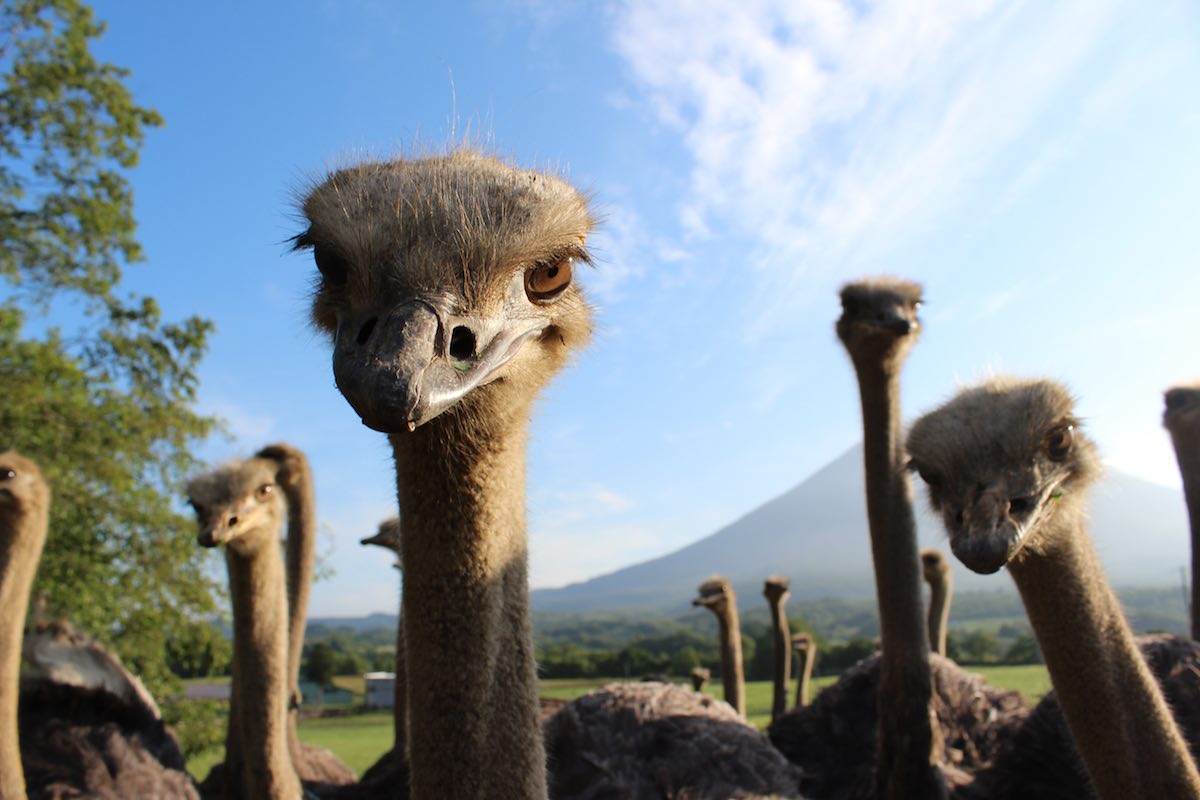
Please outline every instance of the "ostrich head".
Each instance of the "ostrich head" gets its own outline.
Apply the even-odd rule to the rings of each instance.
[[[273,459],[255,457],[242,462],[234,462],[192,479],[187,486],[189,502],[195,512],[199,526],[198,541],[203,547],[227,546],[237,553],[249,553],[268,543],[278,545],[277,535],[286,514],[286,501],[276,482],[280,464]]]
[[[1189,431],[1193,436],[1200,432],[1200,383],[1182,385],[1170,388],[1164,394],[1164,407],[1163,421],[1164,427],[1173,433],[1180,431]]]
[[[806,652],[812,648],[814,640],[810,634],[806,633],[797,633],[792,635],[791,640],[793,649],[802,652]]]
[[[845,285],[841,291],[842,314],[836,324],[837,334],[854,360],[887,361],[901,357],[910,349],[920,328],[917,312],[922,301],[922,288],[919,284],[895,278],[882,277],[863,280]]]
[[[780,576],[770,576],[765,580],[763,593],[769,604],[775,605],[785,602],[790,592],[790,579]]]
[[[371,536],[361,539],[359,544],[378,546],[398,553],[400,541],[400,518],[396,516],[385,519],[378,525],[377,532]]]
[[[1050,380],[1021,380],[999,377],[964,390],[946,404],[915,421],[907,441],[911,467],[926,483],[932,508],[941,514],[954,555],[975,573],[992,573],[1025,554],[1051,551],[1057,536],[1067,535],[1084,509],[1083,490],[1099,475],[1099,460],[1093,444],[1082,434],[1071,396],[1063,386]]]
[[[939,549],[927,548],[920,551],[920,558],[924,580],[930,583],[937,581],[943,581],[950,573],[950,564],[944,555]]]
[[[44,512],[49,504],[49,490],[36,463],[29,459],[11,451],[0,454],[0,514],[6,517],[23,518],[35,512]]]
[[[699,597],[693,600],[693,606],[704,606],[720,617],[729,613],[735,597],[732,587],[726,579],[715,577],[701,584],[698,589]]]
[[[576,267],[590,260],[584,244],[593,224],[585,197],[561,180],[541,173],[518,169],[473,152],[455,152],[447,156],[364,164],[334,172],[308,194],[301,207],[309,227],[294,240],[297,248],[311,248],[318,272],[312,319],[332,340],[335,383],[367,427],[394,435],[409,431],[448,411],[464,417],[507,408],[515,412],[564,362],[569,352],[587,340],[590,330],[590,312],[573,278]]]

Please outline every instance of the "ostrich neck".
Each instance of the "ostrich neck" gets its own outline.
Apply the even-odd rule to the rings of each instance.
[[[770,604],[773,629],[774,693],[772,709],[772,720],[786,713],[788,680],[790,675],[791,636],[786,615],[785,602],[783,598]]]
[[[44,543],[47,520],[45,509],[29,515],[5,514],[0,517],[0,590],[0,657],[0,800],[25,800],[25,785],[18,740],[18,699],[22,636],[31,587]]]
[[[930,603],[928,613],[928,631],[930,650],[944,657],[946,654],[946,645],[947,631],[950,607],[949,577],[938,577],[930,582]]]
[[[413,798],[546,798],[545,756],[538,720],[538,700],[529,606],[525,517],[525,411],[499,424],[493,415],[486,421],[466,413],[437,420],[408,435],[392,436],[401,514],[404,637],[407,658],[410,782]]]
[[[813,661],[813,645],[803,650],[797,652],[797,656],[799,660],[797,670],[797,686],[795,704],[796,708],[808,705],[809,691]]]
[[[246,796],[274,800],[295,800],[301,793],[300,783],[289,754],[287,735],[288,655],[287,605],[283,564],[276,544],[277,534],[273,535],[251,554],[226,551],[234,615],[234,645],[237,655],[234,692],[239,706],[236,723],[240,729],[239,740],[244,750],[242,758]]]
[[[742,717],[745,713],[745,693],[740,625],[736,609],[730,604],[718,615],[722,661],[722,677],[725,699]]]
[[[292,459],[285,475],[281,476],[281,484],[287,501],[288,527],[285,551],[286,555],[288,626],[288,681],[290,696],[288,706],[288,727],[289,745],[295,758],[300,755],[296,727],[298,708],[290,700],[300,701],[299,674],[315,558],[316,520],[315,501],[311,472],[303,459]]]
[[[1191,637],[1200,641],[1200,431],[1173,430],[1170,431],[1182,478],[1190,525],[1191,537],[1191,585]]]
[[[1155,680],[1137,646],[1115,596],[1105,579],[1091,543],[1081,525],[1073,531],[1065,521],[1063,530],[1045,535],[1056,543],[1043,554],[1029,554],[1010,563],[1009,569],[1023,599],[1069,728],[1099,796],[1105,800],[1135,797],[1166,798],[1200,797],[1200,777]]]
[[[900,357],[856,363],[863,417],[866,499],[880,623],[882,653],[878,696],[880,729],[876,784],[879,798],[915,798],[944,796],[946,787],[930,763],[936,746],[931,718],[932,683],[920,587],[920,572],[910,485],[903,464],[900,428],[899,389]]]

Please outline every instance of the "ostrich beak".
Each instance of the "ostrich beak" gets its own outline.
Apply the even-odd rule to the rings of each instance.
[[[202,527],[198,534],[197,539],[200,546],[207,548],[212,548],[226,543],[232,539],[234,534],[229,526],[225,524],[223,520],[219,520],[213,524]]]
[[[547,319],[536,315],[517,318],[452,315],[442,307],[446,301],[433,298],[417,298],[398,305],[386,314],[340,322],[332,360],[336,384],[368,428],[391,434],[411,431],[452,407],[470,391],[498,377],[497,372],[517,354],[524,343],[547,328]]]

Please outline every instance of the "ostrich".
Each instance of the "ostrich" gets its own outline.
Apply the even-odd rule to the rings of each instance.
[[[278,466],[275,479],[286,500],[287,518],[285,553],[288,608],[288,660],[289,694],[287,736],[292,760],[302,781],[338,785],[354,783],[358,776],[328,750],[299,742],[297,731],[298,713],[301,700],[299,677],[307,614],[315,563],[316,529],[315,495],[311,469],[304,453],[290,444],[276,443],[263,448],[254,456],[276,462]]]
[[[545,797],[546,783],[529,607],[524,479],[527,422],[536,394],[590,336],[590,312],[573,277],[573,266],[590,261],[584,243],[593,225],[586,199],[561,179],[517,168],[473,152],[459,151],[443,156],[363,164],[336,171],[309,192],[301,207],[308,224],[295,246],[312,249],[319,276],[312,308],[313,321],[333,342],[333,372],[338,387],[365,425],[388,435],[396,467],[404,574],[402,599],[409,699],[408,751],[412,796],[419,798]]]
[[[0,800],[14,800],[25,797],[26,789],[18,737],[18,695],[22,634],[31,587],[47,534],[49,506],[49,490],[35,463],[12,452],[0,453],[0,606],[5,612],[0,618]]]
[[[47,534],[50,493],[36,463],[13,452],[0,454],[0,608],[4,612],[0,617],[0,798],[7,800],[30,797],[148,797],[195,800],[198,796],[175,737],[163,721],[152,698],[112,653],[60,622],[36,628],[24,641],[24,656],[31,673],[19,677],[22,654],[22,631],[31,587]]]
[[[878,696],[882,658],[878,653],[847,669],[833,685],[820,692],[809,705],[795,708],[771,723],[767,731],[775,747],[804,773],[801,789],[808,798],[875,798],[875,762],[869,755],[877,750],[880,732]],[[1028,712],[1018,692],[991,688],[980,676],[966,672],[949,660],[935,655],[931,657],[932,687],[932,708],[940,734],[940,749],[934,754],[956,789],[971,781],[971,776],[993,764],[1005,751]],[[999,794],[994,797],[1019,796]]]
[[[931,651],[942,657],[946,656],[948,625],[953,577],[949,562],[941,551],[934,548],[925,548],[920,551],[923,579],[929,584],[930,590],[927,629]]]
[[[1191,638],[1200,640],[1200,551],[1200,465],[1200,383],[1172,387],[1164,395],[1165,405],[1163,424],[1170,434],[1181,473],[1190,522],[1192,545],[1192,563]]]
[[[545,722],[544,731],[551,772],[550,796],[556,800],[610,797],[615,798],[727,798],[765,795],[796,797],[800,773],[728,704],[674,685],[648,682],[613,684],[572,701]]]
[[[811,677],[816,655],[816,643],[813,637],[807,633],[798,633],[791,636],[791,643],[797,657],[797,686],[794,707],[799,708],[807,705],[809,701]]]
[[[722,663],[722,678],[725,700],[741,717],[745,717],[745,689],[740,624],[737,609],[735,592],[729,582],[720,577],[714,577],[700,585],[698,589],[699,597],[693,601],[693,606],[706,606],[716,617],[718,622]]]
[[[256,457],[242,462],[235,462],[191,479],[186,490],[199,522],[198,543],[206,548],[224,546],[233,606],[234,670],[224,775],[225,795],[280,800],[301,796],[301,784],[288,747],[288,614],[283,560],[279,551],[278,536],[285,512],[285,501],[276,481],[280,466],[274,459]]]
[[[691,678],[694,692],[701,693],[711,678],[711,671],[707,668],[697,666],[692,668],[691,673]]]
[[[1045,659],[1065,720],[1100,798],[1157,797],[1200,797],[1200,775],[1160,690],[1105,579],[1084,525],[1087,488],[1099,475],[1100,465],[1094,446],[1081,431],[1070,394],[1057,382],[996,377],[968,389],[913,423],[908,442],[911,465],[928,486],[931,506],[942,516],[954,555],[973,571],[988,574],[1007,566],[1019,591]]]
[[[364,774],[364,780],[373,776],[382,765],[389,764],[396,759],[403,759],[405,750],[407,715],[407,699],[405,673],[405,655],[403,625],[403,617],[399,616],[397,624],[396,645],[394,664],[393,720],[394,742],[392,750],[382,756],[379,762]],[[378,526],[376,533],[360,540],[361,544],[381,547],[392,553],[397,559],[392,566],[402,572],[402,565],[399,560],[400,532],[400,521],[398,515],[383,520]]]
[[[932,759],[939,746],[931,712],[932,693],[928,643],[924,629],[911,489],[902,456],[899,383],[901,366],[920,330],[917,312],[923,291],[918,284],[891,278],[876,278],[846,285],[840,292],[843,312],[835,328],[851,359],[858,378],[862,410],[867,507],[880,622],[882,654],[879,695],[879,730],[875,788],[879,798],[945,798],[947,790],[943,776]]]
[[[1096,794],[1086,768],[1071,738],[1056,692],[1050,691],[1012,733],[1011,741],[991,766],[975,774],[974,781],[959,794],[963,800],[999,798],[1095,798]],[[1138,647],[1163,691],[1166,701],[1194,751],[1200,743],[1200,644],[1190,639],[1163,634],[1138,637]]]
[[[764,582],[764,593],[771,611],[774,649],[773,656],[774,679],[773,684],[773,699],[771,715],[773,720],[787,711],[788,680],[790,676],[791,635],[786,614],[786,601],[789,594],[790,581],[785,577],[771,576]]]

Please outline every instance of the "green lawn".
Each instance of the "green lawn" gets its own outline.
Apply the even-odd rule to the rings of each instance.
[[[360,774],[391,746],[393,735],[391,711],[375,711],[357,715],[307,719],[300,721],[299,732],[301,740],[330,749],[354,770]],[[1050,689],[1049,677],[1042,665],[1025,666],[966,666],[966,670],[982,674],[990,685],[1020,691],[1032,705]],[[769,721],[772,690],[771,681],[754,681],[746,684],[747,718],[750,723],[763,729]],[[618,679],[542,680],[541,693],[546,697],[571,699]],[[188,761],[188,770],[201,780],[212,766],[223,758],[223,750],[219,748],[197,755]],[[357,699],[361,702],[362,678],[340,677],[334,680],[340,686],[357,692]],[[813,694],[835,682],[836,675],[813,678]],[[706,687],[706,694],[722,697],[721,683],[715,682]]]

